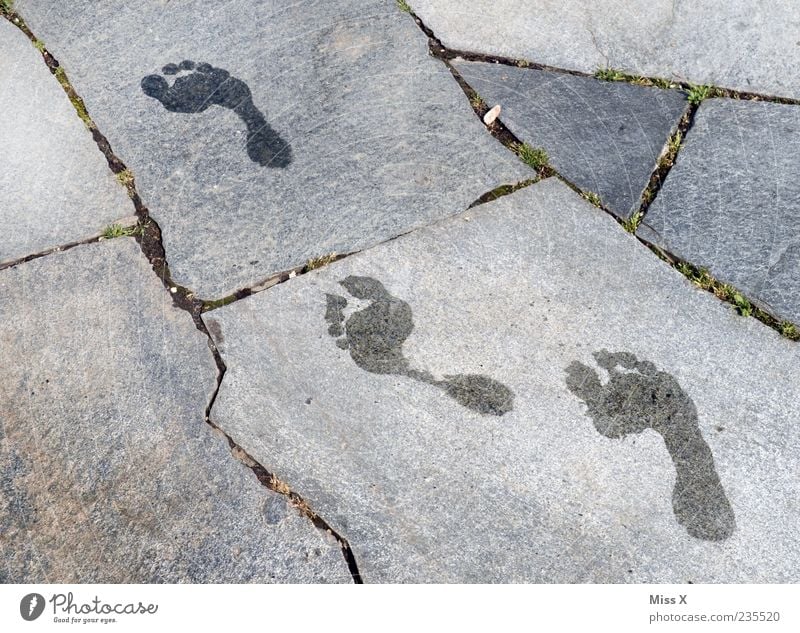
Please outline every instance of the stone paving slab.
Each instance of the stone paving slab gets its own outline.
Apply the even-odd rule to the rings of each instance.
[[[607,215],[552,178],[204,315],[228,367],[210,417],[313,504],[350,543],[366,581],[693,582],[798,582],[800,550],[794,527],[800,517],[797,444],[800,389],[795,378],[799,347],[753,319],[745,319],[662,263]]]
[[[77,116],[72,104],[30,41],[19,29],[0,17],[0,127],[0,219],[3,229],[0,233],[0,265],[62,245],[94,236],[114,221],[133,214],[134,208],[125,191],[115,180],[89,132]]]
[[[79,247],[0,271],[0,364],[3,368],[0,398],[0,583],[270,582],[349,582],[351,578],[338,546],[287,505],[284,498],[263,488],[251,471],[233,458],[226,440],[203,421],[204,410],[215,385],[216,368],[205,337],[197,331],[188,315],[175,307],[132,239],[118,239]]]
[[[217,298],[323,254],[357,250],[467,208],[475,199],[495,187],[529,178],[532,172],[488,135],[444,65],[427,54],[427,39],[395,3],[381,0],[307,1],[287,7],[276,0],[238,0],[212,5],[202,0],[171,3],[81,0],[69,3],[17,2],[17,9],[64,67],[91,115],[116,152],[135,173],[138,191],[160,226],[173,278],[205,298]]]
[[[675,165],[670,172],[638,231],[638,235],[663,249],[710,271],[716,277],[733,285],[773,315],[800,324],[800,159],[800,106],[714,98],[701,104]]]
[[[800,74],[786,70],[800,65],[800,48],[797,44],[800,15],[794,0],[711,2],[677,2],[673,0],[573,0],[569,2],[553,2],[546,0],[472,0],[467,4],[458,0],[408,0],[414,11],[446,46],[460,50],[519,58],[556,67],[592,73],[599,68],[612,67],[634,74],[667,78],[777,96],[800,98]]]
[[[671,133],[675,130],[687,107],[686,97],[677,91],[601,81],[591,78],[490,63],[455,60],[453,64],[465,80],[492,107],[499,103],[502,108],[500,119],[517,138],[533,146],[545,148],[551,163],[559,173],[584,190],[598,193],[601,200],[615,215],[627,219],[639,209],[643,192]]]

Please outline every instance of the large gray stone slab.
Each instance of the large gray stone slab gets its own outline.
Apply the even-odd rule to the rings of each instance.
[[[614,67],[633,74],[662,77],[778,96],[800,98],[800,76],[790,70],[800,65],[800,49],[797,45],[800,17],[794,0],[776,0],[766,3],[759,0],[738,0],[724,3],[665,0],[575,0],[559,3],[546,0],[472,0],[467,7],[458,0],[409,0],[409,4],[447,47],[523,59],[553,66],[591,73],[601,67]]]
[[[116,151],[136,175],[139,192],[161,229],[173,278],[205,298],[218,297],[324,254],[357,250],[467,208],[477,198],[498,185],[528,178],[532,172],[488,135],[444,65],[427,54],[427,39],[395,3],[381,0],[311,1],[290,8],[277,0],[236,0],[211,6],[203,0],[174,3],[82,0],[70,3],[19,2],[17,8],[65,68],[91,114]]]
[[[5,583],[265,582],[350,581],[350,576],[338,546],[287,505],[284,498],[263,488],[251,471],[233,458],[226,439],[204,422],[204,411],[215,384],[216,368],[205,337],[196,330],[189,316],[175,307],[132,239],[121,239],[78,247],[0,272],[0,364],[3,368],[0,396],[0,579]]]
[[[661,262],[606,215],[553,178],[204,315],[214,334],[228,368],[210,417],[302,493],[349,540],[366,581],[731,582],[797,581],[800,576],[798,453],[800,392],[795,376],[799,347],[753,319],[745,319]]]
[[[760,102],[713,99],[702,104],[676,162],[638,231],[640,236],[663,249],[710,271],[716,277],[735,286],[769,312],[781,318],[800,323],[800,161],[800,109],[796,106]]]
[[[0,158],[2,162],[0,177],[0,264],[96,235],[106,226],[134,212],[133,205],[109,169],[104,158],[61,87],[49,71],[40,54],[20,30],[0,16]]]
[[[675,130],[687,106],[686,97],[678,91],[599,81],[593,78],[487,63],[456,60],[453,64],[462,76],[491,107],[497,104],[502,106],[501,121],[522,141],[545,149],[552,164],[559,173],[582,189],[599,194],[601,200],[615,215],[627,219],[639,209],[643,192],[671,133]]]

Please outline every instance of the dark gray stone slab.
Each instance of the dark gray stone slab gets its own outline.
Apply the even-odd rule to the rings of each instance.
[[[627,219],[639,209],[643,192],[671,133],[675,130],[687,106],[685,95],[677,91],[637,86],[625,83],[609,83],[590,78],[496,64],[455,60],[454,65],[464,78],[490,106],[502,105],[500,120],[521,140],[547,151],[551,163],[562,175],[582,189],[597,193],[605,205],[618,216]]]
[[[531,172],[486,133],[444,65],[427,54],[427,39],[394,3],[381,0],[312,1],[289,8],[277,0],[238,0],[210,5],[204,0],[166,3],[117,0],[102,3],[84,0],[68,3],[19,2],[17,8],[62,63],[101,130],[134,173],[143,199],[161,228],[173,278],[207,299],[222,296],[325,253],[355,251],[463,209],[495,186],[528,178]]]
[[[796,582],[800,577],[798,452],[800,391],[795,377],[799,347],[755,320],[744,318],[661,262],[608,217],[555,179],[550,179],[204,315],[228,368],[210,416],[268,467],[278,471],[350,541],[366,581],[707,582]]]
[[[761,102],[715,99],[702,103],[676,162],[638,231],[639,236],[693,264],[709,269],[714,276],[733,285],[774,315],[800,324],[800,157],[800,109],[796,106]]]
[[[552,2],[548,0],[471,0],[467,11],[462,0],[410,0],[409,4],[446,46],[460,50],[520,58],[552,66],[591,73],[599,68],[612,67],[633,74],[661,77],[771,95],[800,98],[800,75],[792,70],[800,65],[800,48],[797,44],[800,15],[794,0],[735,0],[725,3],[666,0],[572,0],[568,2]]]
[[[338,546],[287,505],[284,498],[263,488],[251,471],[233,458],[226,439],[203,422],[204,411],[215,384],[216,368],[206,341],[186,313],[176,309],[132,239],[117,239],[84,246],[0,271],[0,364],[3,368],[0,399],[0,583],[277,582],[351,581]]]
[[[0,16],[0,161],[0,225],[0,264],[96,235],[114,221],[133,214],[134,209],[123,188],[115,180],[104,158],[61,87],[49,71],[40,54],[20,30]]]

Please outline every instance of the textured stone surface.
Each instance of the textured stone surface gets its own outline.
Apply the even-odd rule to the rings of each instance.
[[[40,54],[22,32],[0,16],[0,155],[2,162],[0,179],[0,264],[96,235],[115,220],[133,214],[134,209],[123,188],[116,182],[104,158],[61,87],[49,71]]]
[[[800,111],[797,106],[748,101],[713,99],[702,104],[676,162],[638,231],[640,236],[681,258],[708,269],[719,279],[732,284],[775,316],[800,324],[800,159]]]
[[[499,103],[502,107],[500,119],[520,140],[547,151],[551,164],[565,177],[584,190],[598,193],[603,203],[618,216],[626,219],[639,209],[643,192],[671,133],[676,127],[687,106],[686,97],[678,91],[644,87],[619,82],[611,83],[590,78],[496,64],[456,60],[454,65],[463,77],[491,107]]]
[[[0,581],[5,583],[234,582],[292,582],[347,581],[351,579],[338,547],[276,495],[262,487],[251,471],[232,457],[227,441],[204,422],[203,413],[215,384],[216,367],[205,340],[186,313],[176,309],[132,239],[119,239],[83,246],[0,271],[0,364],[3,368],[0,397]]]
[[[468,5],[458,0],[410,0],[409,4],[446,46],[463,50],[521,58],[548,65],[591,73],[602,67],[618,68],[630,73],[670,78],[780,96],[800,98],[800,75],[787,70],[800,64],[800,48],[797,44],[800,19],[794,0],[740,0],[724,3],[665,0],[574,0],[562,3],[545,0],[472,0]]]
[[[235,0],[211,6],[203,0],[170,3],[117,0],[102,3],[84,0],[68,3],[17,2],[17,8],[66,69],[102,132],[136,176],[139,193],[162,229],[167,256],[175,280],[206,298],[219,297],[322,254],[356,250],[464,209],[479,196],[497,186],[530,177],[530,171],[486,133],[444,65],[427,54],[427,40],[410,17],[385,0],[309,1],[287,7],[277,0]]]
[[[666,266],[604,214],[553,178],[204,315],[229,368],[210,416],[312,503],[350,542],[366,581],[590,581],[603,582],[798,581],[800,574],[798,453],[800,392],[795,376],[799,347],[753,319],[746,319]]]

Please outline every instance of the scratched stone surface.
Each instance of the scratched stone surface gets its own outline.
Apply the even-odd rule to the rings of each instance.
[[[2,164],[0,172],[0,265],[62,245],[97,235],[103,228],[117,220],[134,213],[133,205],[109,169],[104,158],[61,87],[45,65],[41,55],[21,31],[4,19],[0,18],[0,153]]]
[[[611,219],[555,179],[547,179],[503,198],[304,275],[204,315],[228,368],[210,418],[306,499],[349,541],[366,582],[797,582],[800,578],[798,453],[800,392],[795,376],[799,346],[753,319],[745,319],[663,263]]]
[[[633,74],[662,77],[778,96],[800,98],[800,75],[789,70],[800,65],[800,48],[797,36],[800,20],[795,0],[739,0],[723,3],[664,0],[573,0],[569,2],[554,2],[547,0],[473,0],[467,5],[459,0],[408,0],[414,11],[445,45],[456,49],[523,59],[556,67],[592,73],[599,68],[612,67]]]
[[[132,239],[120,239],[82,246],[0,271],[0,364],[3,368],[0,401],[0,583],[349,582],[351,577],[338,547],[274,493],[261,486],[254,474],[231,455],[227,440],[204,422],[204,411],[215,384],[216,367],[205,339],[187,314],[175,307]]]
[[[618,216],[627,219],[639,209],[643,192],[671,133],[688,107],[685,95],[677,90],[665,90],[566,74],[519,68],[499,64],[456,60],[454,66],[471,87],[492,107],[498,103],[502,108],[500,119],[521,141],[546,150],[550,163],[559,173],[584,190],[597,193],[605,206]]]
[[[638,230],[638,235],[665,250],[708,270],[720,280],[732,284],[749,298],[778,318],[800,323],[800,225],[797,220],[800,209],[800,161],[798,155],[800,132],[800,113],[797,106],[761,102],[712,99],[701,104],[677,161]]]
[[[491,137],[474,114],[446,67],[427,53],[427,38],[395,3],[381,0],[307,1],[287,8],[277,0],[238,0],[210,5],[203,0],[166,3],[125,0],[46,3],[24,0],[14,5],[62,64],[98,126],[122,160],[134,171],[139,194],[160,226],[173,278],[204,298],[218,298],[320,255],[361,249],[464,209],[491,188],[529,178],[532,172]]]

